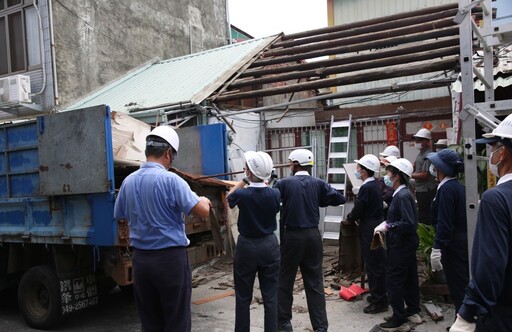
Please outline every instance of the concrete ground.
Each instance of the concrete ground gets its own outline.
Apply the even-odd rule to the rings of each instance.
[[[232,262],[227,256],[213,260],[208,264],[193,269],[194,283],[192,294],[192,301],[211,301],[200,304],[192,304],[192,332],[218,332],[233,331],[235,318],[235,297],[227,294],[233,294]],[[97,306],[70,316],[55,331],[87,332],[91,331],[110,332],[137,332],[141,331],[137,313],[133,299],[116,289]],[[332,295],[327,296],[327,311],[329,322],[329,331],[333,332],[354,331],[370,331],[378,324],[384,321],[384,317],[391,315],[391,311],[375,315],[368,315],[363,313],[363,309],[367,304],[365,298],[358,301],[348,302],[339,298],[336,290]],[[36,331],[26,326],[17,308],[15,292],[2,292],[0,296],[0,331],[19,332]],[[297,279],[295,291],[292,323],[295,331],[312,331],[307,310],[307,306],[304,292],[301,286],[301,278]],[[431,320],[423,309],[422,316],[426,319],[424,323],[415,327],[413,331],[424,332],[443,332],[450,325],[454,318],[454,310],[452,305],[444,304],[438,304],[443,310],[444,320],[437,323]],[[263,304],[257,303],[261,296],[256,282],[254,295],[255,300],[251,306],[251,332],[263,332],[264,316]],[[337,251],[337,247],[325,247],[326,257],[331,260],[336,259],[332,253]],[[329,276],[326,280],[326,288],[330,285]]]
[[[212,297],[221,296],[225,297],[201,304],[192,304],[192,330],[199,332],[217,332],[234,330],[234,320],[235,300],[234,296],[225,296],[232,288],[233,281],[231,264],[227,262],[216,262],[211,266],[205,266],[194,270],[195,279],[204,278],[197,287],[193,289],[192,301],[202,300]],[[336,290],[332,295],[326,296],[329,331],[337,332],[348,331],[371,331],[377,325],[384,322],[384,317],[392,315],[391,309],[384,313],[373,315],[364,314],[363,309],[367,304],[366,295],[358,301],[348,302],[340,298]],[[454,305],[437,303],[443,310],[444,320],[435,323],[426,312],[423,306],[421,315],[424,319],[423,323],[414,327],[414,331],[423,332],[444,332],[454,319]],[[304,291],[296,287],[294,297],[292,325],[295,331],[313,331],[310,323]],[[251,306],[251,332],[264,332],[264,306],[257,301],[262,298],[256,281],[254,296],[255,300]]]

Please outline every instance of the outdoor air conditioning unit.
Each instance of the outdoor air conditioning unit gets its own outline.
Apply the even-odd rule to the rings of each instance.
[[[0,103],[12,103],[31,102],[30,95],[31,91],[30,82],[30,77],[25,75],[15,75],[3,78],[0,78]]]

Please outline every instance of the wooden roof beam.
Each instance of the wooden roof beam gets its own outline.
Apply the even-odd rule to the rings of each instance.
[[[304,79],[314,77],[325,77],[330,75],[357,71],[375,68],[387,67],[402,64],[428,60],[439,58],[451,55],[458,55],[460,50],[458,45],[450,47],[436,50],[430,50],[412,54],[406,54],[362,62],[358,61],[343,65],[325,68],[320,68],[309,70],[298,71],[279,75],[273,75],[260,78],[235,80],[228,88],[238,88],[247,86],[251,86],[269,83],[285,81],[293,79]]]
[[[254,91],[226,93],[215,98],[214,101],[221,102],[228,100],[242,99],[259,97],[282,94],[301,91],[314,90],[324,88],[347,85],[393,78],[447,70],[452,70],[458,67],[459,63],[458,56],[451,56],[441,60],[429,61],[413,65],[403,65],[390,68],[384,68],[380,70],[367,70],[331,78],[322,79],[291,85],[262,89]]]
[[[351,28],[349,27],[355,28],[370,25],[386,22],[392,20],[396,20],[409,17],[415,16],[419,16],[428,14],[432,13],[436,13],[448,10],[455,8],[459,8],[457,3],[451,3],[443,5],[440,6],[430,7],[415,11],[396,14],[394,15],[386,16],[352,23],[348,25],[340,25],[306,31],[292,34],[284,35],[283,40],[291,39],[295,39],[339,31],[341,31]]]
[[[276,74],[301,70],[306,70],[325,67],[329,67],[363,61],[373,60],[396,56],[404,54],[410,54],[423,51],[432,50],[453,46],[459,46],[459,40],[458,36],[445,39],[429,41],[425,42],[423,41],[396,47],[383,49],[378,49],[369,53],[361,54],[350,54],[349,56],[339,57],[311,62],[292,64],[286,66],[274,67],[270,66],[266,68],[262,67],[251,68],[247,69],[239,75],[239,78],[250,77],[260,77],[265,75]]]
[[[278,42],[271,46],[272,49],[283,48],[315,43],[353,36],[394,29],[398,27],[403,27],[415,25],[422,23],[432,22],[440,19],[449,17],[453,19],[458,10],[453,8],[448,10],[440,12],[430,13],[426,15],[420,16],[405,17],[400,19],[388,20],[376,24],[372,24],[358,27],[354,27],[354,23],[343,25],[344,28],[340,31],[332,32],[300,39],[289,39]]]
[[[418,33],[427,31],[431,31],[456,25],[453,21],[452,17],[404,27],[396,27],[393,29],[369,33],[337,39],[330,40],[316,43],[286,48],[268,50],[263,53],[264,57],[289,55],[307,52],[315,50],[329,49],[335,46],[341,46],[350,45],[374,41],[386,39],[392,37],[396,37]],[[255,64],[259,63],[257,60]]]

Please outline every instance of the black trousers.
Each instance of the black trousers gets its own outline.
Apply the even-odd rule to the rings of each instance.
[[[172,247],[159,250],[144,250],[134,249],[133,258],[134,291],[136,304],[143,332],[191,332],[191,272],[185,247]]]
[[[373,230],[381,221],[376,221],[372,222],[368,221],[362,221],[360,227],[360,238],[361,250],[368,279],[368,283],[373,302],[377,304],[387,304],[388,302],[386,288],[386,255],[385,250],[381,247],[370,251],[370,247],[373,236]],[[363,223],[368,223],[368,225],[363,226]]]
[[[303,278],[309,314],[311,323],[314,331],[320,328],[328,329],[328,325],[323,280],[323,272],[322,268],[323,258],[323,249],[321,236],[317,227],[312,229],[296,230],[285,230],[282,237],[281,250],[281,266],[278,299],[278,318],[279,322],[289,321],[292,317],[293,289],[297,271],[299,267]]]
[[[431,225],[433,224],[433,219],[431,209],[432,202],[436,194],[436,189],[432,189],[425,192],[420,192],[416,191],[416,196],[418,207],[418,222],[421,223]]]
[[[461,243],[451,243],[449,248],[442,251],[441,261],[444,269],[450,296],[455,306],[456,313],[460,310],[465,293],[465,289],[469,282],[469,269],[468,260],[467,241],[461,241]]]
[[[409,315],[415,314],[420,312],[420,299],[418,278],[417,269],[416,250],[409,250],[404,246],[396,246],[388,249],[387,254],[387,288],[389,301],[393,311],[393,319],[399,321],[406,322]],[[404,306],[404,302],[407,307]]]
[[[235,323],[235,332],[250,332],[250,306],[253,296],[253,290],[255,278],[257,272],[264,305],[264,331],[269,332],[276,331],[278,323],[277,316],[277,299],[279,279],[280,257],[280,250],[276,235],[273,233],[267,236],[258,238],[248,238],[241,235],[238,237],[234,261],[234,280],[236,296]]]

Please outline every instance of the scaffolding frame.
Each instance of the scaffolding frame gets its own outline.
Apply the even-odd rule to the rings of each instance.
[[[495,101],[494,90],[494,75],[493,70],[494,50],[496,46],[512,43],[512,24],[493,25],[492,16],[492,0],[459,0],[459,9],[454,22],[459,23],[460,35],[460,58],[462,90],[461,99],[462,110],[459,117],[461,121],[464,150],[465,179],[477,179],[477,159],[475,141],[476,136],[475,119],[482,126],[491,130],[500,122],[494,116],[511,114],[512,106],[512,99]],[[477,217],[479,195],[478,194],[478,181],[466,181],[466,203],[468,234],[468,251],[470,263]],[[473,62],[473,41],[475,36],[482,47],[484,54],[483,74],[476,68]],[[481,80],[485,87],[485,101],[480,103],[475,103],[473,73]],[[482,8],[483,26],[477,26],[471,15],[471,10],[478,6]]]

